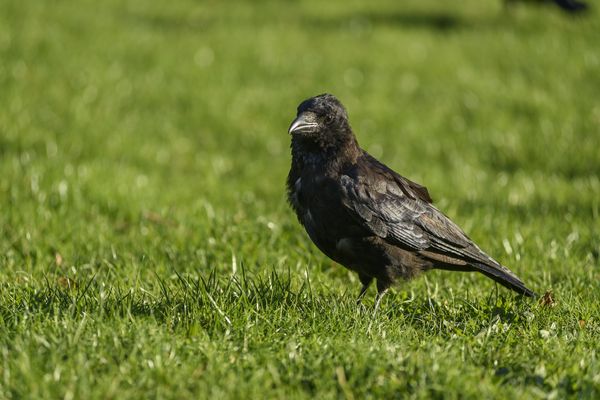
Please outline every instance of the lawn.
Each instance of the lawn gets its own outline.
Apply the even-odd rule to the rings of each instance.
[[[190,1],[29,1],[0,1],[0,399],[279,398],[599,398],[600,390],[600,6],[583,16],[567,16],[555,7],[521,3],[505,10],[499,0],[479,1]],[[322,92],[333,92],[346,105],[361,146],[399,172],[427,186],[438,208],[455,220],[482,248],[512,269],[545,300],[523,299],[481,275],[437,271],[400,286],[385,297],[378,314],[372,318],[374,288],[359,307],[354,303],[360,287],[357,277],[321,254],[310,241],[286,203],[284,185],[290,162],[288,127],[299,101]]]

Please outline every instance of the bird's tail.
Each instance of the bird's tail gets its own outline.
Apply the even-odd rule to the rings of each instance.
[[[499,267],[478,263],[473,263],[473,267],[478,271],[504,286],[518,293],[528,297],[536,297],[536,293],[527,288],[523,282],[515,275],[505,267],[499,266]]]

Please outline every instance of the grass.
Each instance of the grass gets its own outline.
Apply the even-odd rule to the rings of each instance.
[[[600,92],[597,7],[583,17],[567,17],[555,8],[519,4],[506,11],[498,1],[353,1],[318,2],[66,1],[27,2],[7,0],[0,5],[0,398],[128,399],[135,398],[597,398],[600,394],[600,214]],[[358,307],[354,301],[360,285],[356,277],[315,250],[285,202],[284,183],[289,166],[287,127],[300,100],[327,90],[345,102],[361,145],[396,170],[427,185],[437,205],[462,226],[483,248],[514,270],[534,291],[554,293],[552,305],[521,299],[482,276],[436,271],[397,288],[384,299],[379,315],[371,320],[374,292]]]

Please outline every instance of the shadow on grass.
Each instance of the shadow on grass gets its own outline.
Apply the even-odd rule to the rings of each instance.
[[[360,28],[371,25],[382,26],[397,27],[411,29],[426,29],[445,32],[465,28],[473,27],[473,22],[460,15],[440,12],[418,12],[412,11],[382,12],[369,11],[361,12],[357,12],[350,14],[340,14],[333,16],[320,16],[306,17],[305,21],[310,25],[316,26],[320,28],[339,28],[345,26]]]
[[[483,15],[476,17],[463,15],[456,13],[442,11],[396,10],[362,10],[344,11],[333,14],[323,15],[317,11],[309,12],[290,8],[289,12],[282,12],[271,18],[262,14],[257,8],[254,14],[228,17],[229,22],[234,23],[238,26],[263,26],[267,25],[286,26],[292,26],[297,23],[302,27],[315,28],[322,30],[351,30],[374,26],[410,29],[423,29],[440,32],[447,32],[455,30],[470,28],[483,28],[496,25],[501,19],[496,18],[497,15]],[[169,33],[200,32],[206,31],[224,22],[207,15],[168,14],[145,12],[135,12],[129,11],[120,16],[127,22]]]

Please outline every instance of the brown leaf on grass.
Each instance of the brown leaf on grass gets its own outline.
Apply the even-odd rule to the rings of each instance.
[[[584,320],[580,320],[579,319],[578,324],[581,329],[584,329],[586,324],[586,321]]]
[[[73,279],[63,276],[57,278],[57,283],[60,287],[64,289],[71,290],[75,289],[77,286],[77,284]]]
[[[542,306],[551,308],[555,306],[556,304],[553,294],[551,290],[547,290],[541,298],[540,297],[539,304]]]
[[[62,255],[60,253],[56,252],[55,255],[55,261],[56,265],[60,267],[62,265],[63,261]]]

